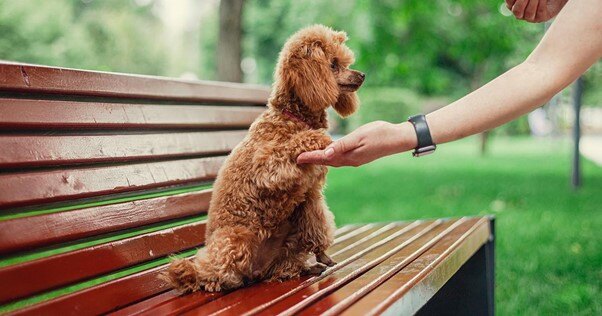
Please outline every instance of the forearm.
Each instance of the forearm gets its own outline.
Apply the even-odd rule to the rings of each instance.
[[[451,141],[488,130],[503,124],[531,111],[546,102],[563,88],[559,83],[551,78],[550,72],[536,64],[522,63],[487,84],[455,102],[428,115],[427,120],[430,127],[434,142],[438,144]]]

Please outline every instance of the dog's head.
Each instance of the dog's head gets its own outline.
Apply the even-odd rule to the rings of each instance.
[[[348,68],[354,61],[353,52],[344,44],[347,39],[346,33],[337,31],[322,25],[315,25],[302,29],[289,38],[280,54],[275,76],[275,82],[274,87],[275,93],[282,95],[288,95],[292,94],[300,99],[310,110],[315,111],[323,110],[332,105],[339,115],[345,117],[355,112],[359,104],[358,98],[355,93],[364,82],[365,74]]]

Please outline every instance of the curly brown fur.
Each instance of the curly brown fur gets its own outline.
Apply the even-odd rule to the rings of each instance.
[[[324,166],[296,164],[296,158],[301,152],[322,149],[332,142],[326,134],[327,124],[326,110],[330,105],[342,116],[348,116],[357,109],[358,101],[355,91],[363,84],[364,75],[347,67],[354,62],[353,54],[345,44],[346,34],[317,24],[301,30],[289,38],[280,54],[275,74],[275,81],[266,111],[253,123],[247,136],[233,151],[222,167],[216,180],[210,205],[206,235],[206,247],[199,252],[193,261],[177,260],[172,263],[165,277],[173,286],[183,291],[205,290],[214,291],[233,289],[257,280],[282,280],[309,273],[316,274],[335,263],[324,253],[333,241],[334,217],[326,205],[322,192],[327,170]],[[309,264],[310,254],[315,256],[317,263]]]

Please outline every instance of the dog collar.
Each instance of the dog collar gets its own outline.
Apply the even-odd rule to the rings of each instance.
[[[287,109],[283,109],[282,112],[285,116],[292,120],[303,123],[308,127],[311,129],[313,128],[311,124],[301,116],[297,115],[291,111]]]

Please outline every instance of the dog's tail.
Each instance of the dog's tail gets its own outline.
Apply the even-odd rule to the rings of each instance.
[[[171,263],[167,270],[159,275],[159,278],[165,281],[178,290],[185,293],[195,291],[200,289],[202,281],[200,279],[200,267],[193,261],[186,259],[174,259]]]

